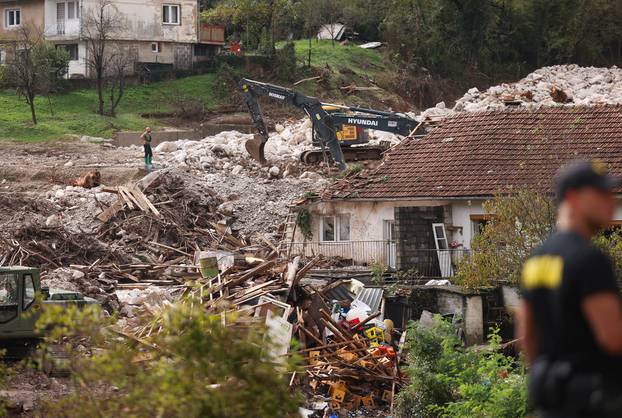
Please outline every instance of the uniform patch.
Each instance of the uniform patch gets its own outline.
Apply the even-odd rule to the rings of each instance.
[[[558,287],[561,281],[563,272],[563,260],[562,256],[546,255],[531,258],[524,265],[522,273],[522,284],[525,289],[544,288],[548,288],[552,289]]]

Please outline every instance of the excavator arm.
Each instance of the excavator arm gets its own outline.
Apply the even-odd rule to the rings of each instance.
[[[303,95],[291,89],[247,79],[241,79],[239,85],[253,122],[258,132],[253,139],[248,141],[245,145],[247,150],[251,156],[262,163],[266,162],[264,151],[265,145],[270,137],[263,118],[258,100],[258,96],[266,96],[301,109],[312,119],[315,128],[322,143],[322,147],[327,146],[336,165],[343,171],[346,167],[343,156],[335,131],[331,115],[324,110],[320,101],[315,98]]]

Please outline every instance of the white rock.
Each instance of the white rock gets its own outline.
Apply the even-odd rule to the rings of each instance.
[[[176,142],[166,141],[159,144],[155,147],[155,151],[158,152],[164,152],[168,153],[173,152],[178,150],[178,145]]]
[[[274,166],[269,169],[269,173],[270,177],[275,178],[279,177],[280,171],[279,167],[275,166]]]
[[[56,227],[60,226],[61,223],[60,218],[58,215],[51,215],[46,219],[45,224],[48,227]]]
[[[239,165],[235,165],[231,171],[232,175],[239,175],[243,170],[243,166]]]
[[[73,161],[69,161],[65,163],[64,166],[67,167],[72,167],[74,165]]]
[[[280,124],[276,124],[275,127],[275,131],[278,133],[284,132],[285,128],[284,126]]]

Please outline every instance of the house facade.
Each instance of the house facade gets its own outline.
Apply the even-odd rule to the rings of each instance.
[[[112,0],[108,9],[119,18],[119,28],[113,31],[111,39],[115,44],[131,51],[136,63],[140,65],[151,65],[168,67],[174,69],[190,69],[197,63],[205,60],[214,55],[224,43],[224,28],[216,26],[205,27],[200,25],[198,2],[194,0],[177,0],[173,1],[151,0]],[[43,28],[46,39],[69,52],[70,58],[68,78],[89,77],[87,37],[90,17],[96,15],[100,0],[28,0],[24,1],[0,2],[3,7],[3,33],[13,34],[20,25],[25,24],[28,20]],[[14,7],[22,19],[17,21],[11,16]]]
[[[304,204],[310,215],[309,230],[312,236],[305,239],[299,230],[294,238],[294,251],[343,257],[357,264],[379,263],[399,269],[415,269],[425,277],[451,277],[460,258],[468,254],[473,239],[490,218],[482,204],[497,193],[526,189],[552,193],[555,171],[565,163],[580,158],[596,158],[602,160],[614,175],[622,176],[622,106],[545,108],[534,111],[519,109],[481,113],[465,113],[445,120],[421,139],[408,138],[389,152],[381,166],[371,173],[361,173],[338,182],[323,191],[320,199]],[[615,219],[622,220],[622,205],[618,206]]]

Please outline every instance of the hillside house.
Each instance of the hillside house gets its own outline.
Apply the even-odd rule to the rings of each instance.
[[[206,26],[199,23],[198,1],[194,0],[163,1],[159,0],[112,0],[111,5],[115,9],[121,20],[123,29],[115,32],[111,41],[131,51],[135,58],[136,68],[153,66],[174,69],[191,69],[196,63],[209,59],[224,43],[224,28],[219,26]],[[0,0],[4,18],[3,33],[15,33],[15,29],[28,21],[43,28],[46,39],[69,52],[70,58],[68,77],[89,77],[87,44],[85,40],[87,17],[93,14],[100,0],[40,0],[12,1]]]
[[[481,204],[498,192],[514,189],[529,189],[547,193],[552,191],[554,174],[561,165],[576,158],[597,158],[603,161],[614,175],[622,176],[622,106],[544,108],[534,111],[519,109],[480,113],[465,113],[446,119],[422,139],[408,138],[389,152],[381,166],[370,174],[359,174],[336,183],[322,192],[321,198],[304,206],[310,213],[312,238],[305,240],[299,230],[294,238],[293,251],[341,256],[358,264],[370,264],[377,262],[399,269],[415,268],[427,277],[452,277],[458,259],[468,252],[472,240],[489,218]],[[622,220],[622,204],[616,212],[616,219]]]

